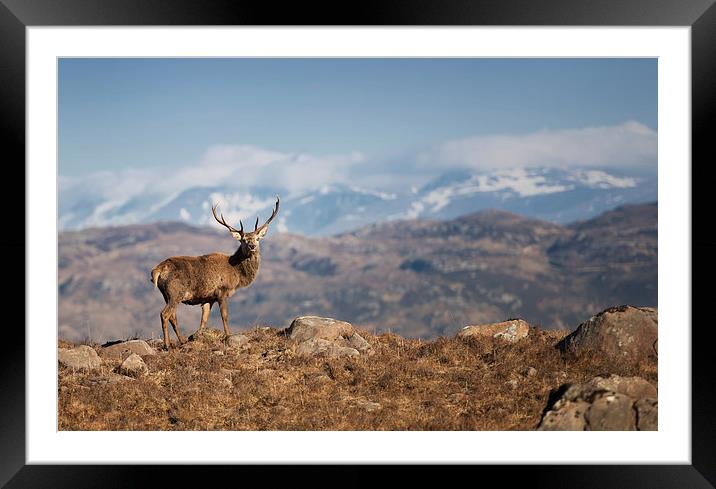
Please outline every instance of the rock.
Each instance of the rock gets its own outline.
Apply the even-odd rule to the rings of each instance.
[[[214,344],[207,343],[200,341],[188,341],[181,346],[180,351],[184,353],[195,352],[201,352],[211,350]]]
[[[461,338],[476,337],[485,337],[498,338],[506,341],[512,343],[516,342],[526,337],[529,332],[529,324],[525,321],[521,319],[513,319],[502,322],[465,326],[462,330],[457,333],[457,337]]]
[[[586,426],[584,415],[589,407],[589,403],[585,402],[569,402],[560,406],[560,408],[549,411],[545,414],[538,429],[544,431],[581,431],[585,430]]]
[[[467,401],[469,397],[466,393],[458,392],[457,393],[453,393],[448,396],[447,399],[450,402],[455,403],[459,403]]]
[[[606,390],[625,395],[637,399],[648,397],[653,398],[657,398],[657,391],[656,387],[644,379],[639,377],[622,377],[617,375],[613,375],[605,378],[599,377],[593,378],[589,383],[590,387],[595,390]]]
[[[328,375],[324,373],[320,372],[314,372],[305,374],[304,375],[305,380],[309,382],[318,384],[329,383],[333,382],[333,379]]]
[[[623,377],[616,375],[606,377],[596,376],[586,383],[578,384],[570,384],[562,396],[566,400],[574,401],[572,400],[583,399],[592,402],[596,396],[605,392],[609,392],[623,394],[633,398],[650,397],[657,397],[657,389],[646,380],[639,377]]]
[[[235,334],[230,336],[225,340],[227,347],[231,348],[240,349],[246,347],[250,341],[248,337],[244,335],[240,334]]]
[[[376,402],[368,401],[360,401],[356,403],[356,407],[357,407],[364,410],[368,412],[373,412],[378,411],[382,409],[382,405]]]
[[[155,339],[150,339],[146,340],[146,342],[151,348],[156,349],[162,349],[164,345],[162,339],[154,338]]]
[[[323,355],[333,358],[358,355],[362,353],[373,354],[372,346],[355,331],[350,323],[333,319],[314,316],[303,316],[295,319],[285,331],[290,338],[298,344],[295,351],[299,356]]]
[[[361,353],[369,354],[373,354],[372,346],[361,336],[355,331],[351,337],[347,339],[347,346],[348,346],[357,350]]]
[[[86,381],[86,383],[92,386],[98,385],[102,386],[110,384],[114,384],[124,382],[130,382],[135,380],[134,378],[116,373],[110,372],[109,374],[88,378]]]
[[[140,356],[151,355],[155,355],[156,351],[146,342],[143,340],[132,340],[110,345],[102,349],[102,356],[109,358],[115,358],[122,359],[126,358],[133,353]]]
[[[641,398],[633,405],[636,411],[637,421],[637,429],[641,431],[658,431],[658,403],[656,399],[650,398]]]
[[[359,356],[361,354],[354,348],[340,346],[333,342],[323,339],[317,338],[319,339],[311,339],[301,342],[297,347],[295,351],[298,356],[307,356],[324,355],[330,358],[335,358],[355,356]]]
[[[585,383],[564,385],[554,394],[559,396],[548,409],[541,420],[538,430],[618,430],[622,431],[639,430],[655,430],[657,425],[658,407],[656,400],[657,391],[655,387],[639,377],[628,377],[611,376],[607,378],[596,377]]]
[[[135,353],[131,353],[122,363],[119,368],[119,373],[132,377],[139,377],[148,374],[149,370],[145,363],[139,355]]]
[[[635,412],[633,408],[634,400],[626,395],[611,393],[607,393],[596,398],[587,411],[585,415],[585,419],[591,431],[631,431],[636,430],[636,425]]]
[[[303,316],[294,319],[286,332],[292,340],[300,342],[310,339],[321,339],[331,341],[339,340],[339,337],[348,338],[353,335],[353,328],[351,324],[346,322],[333,319],[314,316]]]
[[[192,334],[188,337],[189,342],[217,343],[223,341],[225,338],[223,331],[218,330],[206,327],[201,331],[197,331]]]
[[[61,365],[69,368],[81,370],[89,370],[99,368],[101,365],[101,360],[96,351],[92,348],[86,345],[81,345],[71,349],[58,348],[58,360]]]
[[[615,360],[623,360],[634,362],[645,360],[656,362],[657,358],[658,318],[658,311],[654,308],[620,306],[607,309],[594,316],[582,324],[572,333],[563,339],[557,346],[564,352],[580,354],[586,351],[597,351],[606,355]]]
[[[524,367],[519,373],[525,377],[533,377],[537,374],[537,370],[533,367]]]

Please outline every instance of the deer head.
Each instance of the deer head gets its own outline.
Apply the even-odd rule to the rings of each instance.
[[[216,211],[218,204],[212,205],[212,214],[218,223],[226,227],[234,238],[240,242],[240,247],[245,254],[251,254],[259,251],[259,241],[266,235],[269,225],[278,213],[280,200],[276,195],[276,203],[271,215],[268,219],[262,226],[258,227],[259,219],[257,216],[254,232],[245,232],[242,221],[240,219],[240,229],[237,229],[226,223],[222,213],[218,218]]]

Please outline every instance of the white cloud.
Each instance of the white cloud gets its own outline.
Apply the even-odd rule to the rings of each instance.
[[[154,188],[164,193],[196,186],[217,186],[224,185],[241,188],[257,185],[283,185],[283,174],[292,172],[293,167],[300,166],[304,163],[300,156],[272,151],[248,145],[217,145],[208,148],[205,154],[197,164],[164,171],[162,178],[156,181]],[[299,187],[308,183],[304,180],[287,182],[294,187]],[[303,157],[310,163],[321,158]],[[330,162],[330,158],[325,158],[326,162]]]
[[[252,187],[275,187],[287,191],[286,197],[317,189],[329,189],[332,185],[341,184],[388,199],[395,199],[394,191],[406,191],[452,169],[485,170],[501,170],[537,167],[581,167],[585,169],[582,181],[596,185],[633,185],[632,181],[606,181],[604,175],[593,171],[600,167],[635,167],[657,163],[657,132],[642,124],[630,121],[618,125],[572,129],[544,130],[531,133],[477,136],[449,141],[424,151],[405,154],[391,160],[367,159],[359,152],[329,155],[274,151],[249,145],[215,145],[208,148],[202,158],[194,164],[177,167],[128,168],[117,172],[105,171],[79,177],[59,176],[61,226],[70,221],[81,221],[86,225],[126,224],[140,221],[168,203],[183,191],[193,187],[226,186],[240,191]],[[494,185],[509,187],[524,195],[554,190],[533,179],[528,181],[520,178],[519,189],[515,179],[506,174],[499,182],[472,182],[480,185],[462,189],[466,192],[480,191]],[[239,219],[273,203],[264,201],[241,202],[234,209]],[[444,205],[444,196],[436,194],[411,212],[419,214],[429,207],[434,208]],[[225,202],[227,212],[232,208]]]
[[[349,182],[348,172],[351,167],[362,162],[365,158],[358,152],[344,154],[319,156],[303,153],[282,153],[245,145],[219,145],[208,149],[200,165],[183,173],[180,177],[182,184],[186,181],[193,182],[195,178],[212,180],[206,185],[217,185],[222,184],[240,188],[255,186],[275,186],[287,189],[290,193],[297,193],[324,185]]]
[[[85,225],[125,224],[138,221],[165,205],[183,191],[196,186],[225,186],[241,189],[257,186],[273,186],[285,189],[291,194],[298,193],[323,185],[350,182],[349,171],[351,167],[362,162],[364,158],[361,153],[356,152],[340,155],[317,156],[303,153],[283,153],[246,145],[217,145],[208,148],[201,160],[195,164],[181,167],[170,167],[130,168],[116,172],[105,171],[79,177],[59,176],[61,215],[68,216],[78,205],[92,209],[91,214],[82,218]],[[132,206],[132,211],[115,212],[130,201],[139,199],[144,203],[140,207]]]
[[[591,127],[575,129],[543,130],[525,134],[511,134],[476,136],[447,142],[420,154],[417,160],[420,167],[438,166],[479,170],[521,167],[631,167],[655,163],[657,158],[657,132],[638,122],[630,121],[618,125]]]

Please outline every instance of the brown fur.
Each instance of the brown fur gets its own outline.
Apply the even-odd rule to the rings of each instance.
[[[166,303],[160,315],[165,346],[168,350],[170,344],[167,323],[171,323],[180,344],[186,341],[181,334],[175,309],[180,303],[202,306],[202,318],[197,332],[202,331],[208,318],[211,306],[215,303],[219,304],[226,337],[231,334],[228,324],[228,308],[227,299],[234,295],[237,289],[249,286],[255,279],[258,273],[260,262],[259,242],[267,233],[269,224],[278,211],[278,199],[272,216],[260,229],[257,222],[254,232],[246,232],[231,227],[214,215],[218,222],[227,227],[235,238],[240,241],[240,246],[232,256],[220,253],[215,253],[199,256],[177,256],[166,259],[151,270],[151,281],[161,292]]]

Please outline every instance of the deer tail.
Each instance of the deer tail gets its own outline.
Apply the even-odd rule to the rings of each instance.
[[[160,269],[163,267],[158,266],[154,268],[153,268],[151,272],[151,277],[150,281],[154,284],[154,287],[158,287],[158,282],[159,276],[162,270]]]

